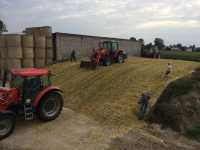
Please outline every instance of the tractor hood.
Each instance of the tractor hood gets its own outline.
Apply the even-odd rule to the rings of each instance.
[[[10,94],[11,89],[6,87],[0,87],[0,100],[3,99],[7,99],[9,92]]]
[[[0,87],[0,109],[6,109],[10,104],[17,103],[17,101],[16,101],[18,96],[18,92],[17,91],[15,88],[12,88]]]

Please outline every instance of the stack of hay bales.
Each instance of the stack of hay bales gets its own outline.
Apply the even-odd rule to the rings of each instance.
[[[34,46],[33,35],[22,35],[22,42],[23,52],[22,67],[27,68],[34,67]]]
[[[44,36],[35,36],[34,38],[35,54],[35,67],[40,68],[45,66],[46,64],[46,37]]]
[[[37,37],[38,36],[44,36],[48,37],[52,36],[52,28],[48,26],[44,26],[42,27],[34,27],[26,28],[24,32],[28,34],[34,34],[32,35]]]
[[[12,68],[30,68],[35,67],[39,68],[44,67],[48,64],[52,64],[53,62],[53,49],[52,32],[52,28],[50,27],[37,27],[33,28],[26,28],[25,33],[26,34],[8,34],[0,35],[0,67],[1,75],[6,71],[7,71]]]
[[[6,69],[17,68],[21,68],[22,52],[22,47],[21,43],[22,43],[21,39],[21,35],[17,34],[7,34],[9,35],[5,35],[7,51],[5,54],[6,56],[7,54],[6,59],[6,63],[5,61],[6,67],[5,65]]]
[[[5,54],[7,51],[5,37],[4,35],[0,35],[0,65],[1,77],[3,77],[4,70],[6,69],[5,66],[6,65],[5,62],[6,58]]]
[[[25,29],[25,33],[30,34],[32,34],[34,38],[35,54],[35,67],[43,67],[47,64],[52,64],[53,62],[53,50],[52,33],[52,28],[48,26],[43,26],[45,27],[35,27],[27,28]],[[44,47],[44,43],[45,41],[45,45]],[[45,47],[45,52],[44,50]],[[44,60],[45,58],[45,62]]]
[[[52,36],[50,36],[46,38],[46,49],[47,47],[46,54],[47,54],[46,57],[46,64],[48,65],[53,64],[53,43],[52,39],[53,41]]]

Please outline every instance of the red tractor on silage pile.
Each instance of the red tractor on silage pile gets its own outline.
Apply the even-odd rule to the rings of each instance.
[[[13,131],[15,127],[15,121],[17,115],[23,115],[26,120],[33,120],[36,113],[40,120],[47,121],[56,119],[59,115],[62,109],[63,105],[63,100],[62,91],[58,87],[52,86],[50,80],[51,74],[48,70],[44,69],[39,69],[31,68],[29,69],[13,69],[10,71],[11,77],[10,86],[9,88],[5,87],[0,87],[0,140],[10,135]]]
[[[101,65],[108,66],[112,64],[113,63],[124,63],[124,61],[127,57],[127,53],[126,55],[125,51],[119,49],[119,44],[118,42],[110,41],[106,41],[99,43],[99,48],[95,50],[93,50],[93,53],[90,59],[92,60],[88,61],[81,61],[80,67],[82,68],[95,69],[97,65]]]

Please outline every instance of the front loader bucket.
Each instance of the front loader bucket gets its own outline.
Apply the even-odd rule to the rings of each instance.
[[[90,69],[91,70],[95,70],[97,65],[96,64],[96,63],[89,61],[81,61],[80,66],[80,68]]]

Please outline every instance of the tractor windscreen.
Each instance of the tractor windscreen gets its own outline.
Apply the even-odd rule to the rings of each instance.
[[[119,49],[119,44],[117,42],[113,42],[112,45],[112,49],[113,51]]]
[[[41,90],[42,89],[50,85],[50,83],[49,76],[38,76],[26,77],[16,76],[12,76],[10,83],[10,87],[13,88],[17,88],[20,93],[22,101],[24,101],[26,99],[34,99],[35,97]]]
[[[108,42],[104,42],[103,44],[103,48],[110,50],[112,50],[112,43]]]
[[[44,88],[49,85],[49,80],[48,76],[37,76],[35,77],[29,77],[25,78],[24,82],[23,91],[23,98],[24,100],[28,99],[32,99],[33,100],[36,96],[38,93],[39,92]]]
[[[24,78],[23,78],[19,76],[12,76],[10,83],[10,87],[13,88],[22,89],[23,86]]]

